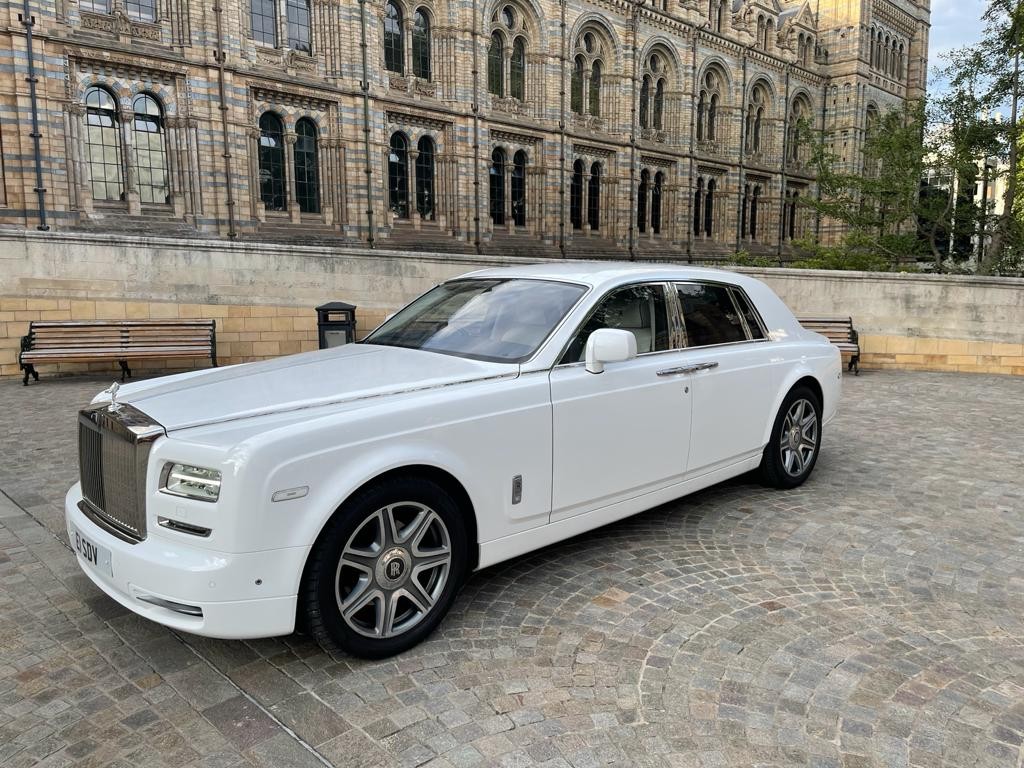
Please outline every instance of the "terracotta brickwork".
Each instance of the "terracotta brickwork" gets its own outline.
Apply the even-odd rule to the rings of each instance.
[[[698,256],[744,250],[776,254],[794,236],[817,232],[828,240],[838,232],[797,205],[800,198],[817,194],[804,150],[793,143],[797,121],[804,120],[825,137],[844,166],[859,168],[865,130],[872,116],[924,93],[930,0],[660,0],[642,4],[540,0],[403,0],[262,2],[241,0],[141,2],[56,0],[31,4],[38,97],[33,105],[27,82],[29,56],[21,2],[0,3],[0,224],[33,229],[43,221],[36,186],[45,189],[43,208],[50,228],[225,235],[252,239],[321,238],[340,243],[429,241],[465,250],[467,242],[592,243],[596,254],[643,242]],[[37,182],[32,113],[40,122]]]

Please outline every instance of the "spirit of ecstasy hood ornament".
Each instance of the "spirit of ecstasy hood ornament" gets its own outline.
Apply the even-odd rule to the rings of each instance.
[[[108,408],[109,411],[114,412],[118,411],[122,406],[116,402],[117,394],[120,388],[120,384],[118,382],[114,382],[111,387],[104,391],[104,394],[108,394],[110,397],[110,404]]]

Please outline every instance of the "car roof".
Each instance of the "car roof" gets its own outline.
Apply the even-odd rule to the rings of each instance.
[[[568,281],[584,284],[600,290],[631,282],[653,280],[710,280],[742,285],[758,281],[738,273],[726,270],[696,267],[680,265],[605,261],[572,261],[568,262],[555,262],[480,270],[460,276],[479,278],[526,278]]]

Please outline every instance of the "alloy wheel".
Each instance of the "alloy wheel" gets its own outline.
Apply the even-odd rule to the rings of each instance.
[[[409,631],[424,619],[441,597],[451,573],[452,549],[449,531],[440,516],[431,508],[417,502],[399,502],[382,507],[365,518],[348,539],[339,559],[335,581],[335,594],[341,617],[350,628],[361,635],[372,638],[392,638]]]
[[[783,468],[792,478],[801,475],[813,460],[818,444],[818,418],[816,408],[806,399],[801,398],[793,402],[786,414],[780,437],[780,449]]]

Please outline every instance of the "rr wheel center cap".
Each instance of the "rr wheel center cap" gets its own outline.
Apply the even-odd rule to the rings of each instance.
[[[406,582],[411,572],[412,562],[410,555],[404,548],[394,547],[380,555],[375,568],[375,577],[378,584],[385,589],[396,589]]]

